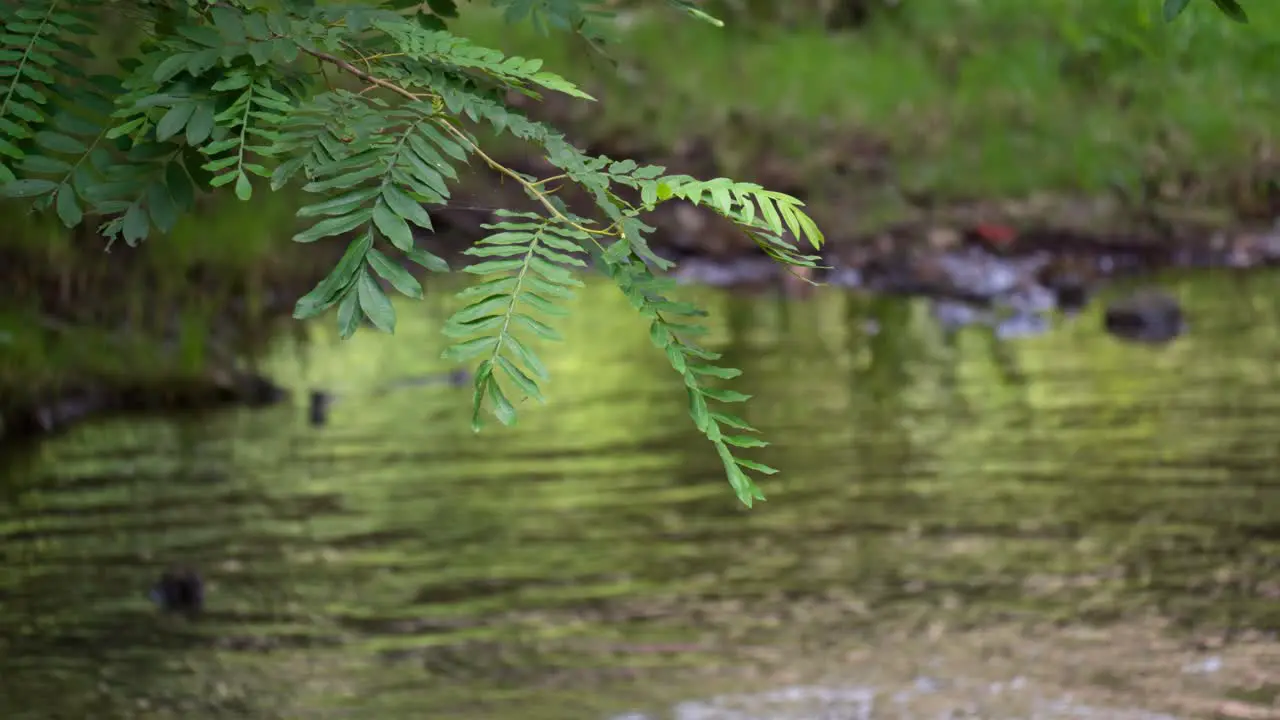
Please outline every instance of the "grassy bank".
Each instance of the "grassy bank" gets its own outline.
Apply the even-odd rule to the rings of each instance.
[[[916,196],[940,202],[1025,196],[1034,193],[1095,195],[1123,188],[1132,197],[1143,193],[1175,203],[1229,209],[1238,215],[1268,214],[1277,129],[1280,125],[1280,3],[1250,3],[1250,25],[1230,23],[1207,2],[1197,2],[1172,26],[1161,22],[1159,0],[906,0],[899,12],[853,32],[831,34],[818,29],[718,29],[665,11],[629,15],[611,52],[620,61],[621,73],[562,36],[543,38],[526,26],[510,27],[479,9],[467,11],[456,28],[479,42],[547,61],[547,66],[600,92],[604,102],[577,125],[589,138],[639,134],[670,146],[697,133],[712,139],[722,169],[737,176],[760,177],[763,152],[779,150],[809,186],[837,183],[860,190],[872,206]]]

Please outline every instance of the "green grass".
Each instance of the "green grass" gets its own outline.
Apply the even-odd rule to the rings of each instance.
[[[455,29],[483,44],[546,61],[546,67],[603,92],[605,100],[582,129],[591,134],[638,133],[668,144],[697,132],[712,136],[730,171],[750,173],[757,146],[780,147],[793,161],[821,170],[839,145],[831,139],[854,134],[879,138],[890,145],[895,186],[942,199],[1009,197],[1044,191],[1095,194],[1115,186],[1134,187],[1139,181],[1191,176],[1203,202],[1232,203],[1275,143],[1280,104],[1280,3],[1248,3],[1252,23],[1239,26],[1217,13],[1209,2],[1197,2],[1171,26],[1160,20],[1160,0],[906,0],[900,16],[855,33],[830,35],[818,30],[752,32],[715,28],[672,13],[637,14],[629,27],[620,30],[613,55],[642,78],[633,85],[562,36],[547,38],[478,10],[466,13]],[[735,131],[725,120],[733,110],[768,126],[764,133]]]

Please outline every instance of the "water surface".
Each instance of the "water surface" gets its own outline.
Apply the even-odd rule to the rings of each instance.
[[[690,290],[712,312],[710,344],[746,373],[733,387],[756,395],[746,413],[775,445],[752,456],[784,470],[762,481],[769,501],[748,512],[736,504],[712,449],[686,416],[682,385],[617,290],[596,282],[560,326],[568,341],[542,350],[554,377],[546,407],[524,402],[518,426],[470,432],[468,390],[431,384],[376,393],[390,379],[445,371],[437,328],[453,305],[448,297],[403,305],[397,337],[363,333],[344,345],[322,323],[306,351],[283,342],[267,365],[298,397],[290,406],[188,417],[133,418],[92,424],[10,456],[0,472],[0,716],[43,718],[456,718],[604,720],[634,710],[655,719],[1032,717],[1187,718],[1273,703],[1280,681],[1280,279],[1255,274],[1168,280],[1186,305],[1192,332],[1165,348],[1131,345],[1103,335],[1097,307],[1041,336],[1001,343],[981,328],[945,335],[922,301],[873,299],[828,289],[801,303]],[[209,580],[209,610],[198,620],[160,614],[146,602],[147,586],[174,562],[199,567]],[[306,424],[306,391],[317,386],[343,393],[324,428]]]

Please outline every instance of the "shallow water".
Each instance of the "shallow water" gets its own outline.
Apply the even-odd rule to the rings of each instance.
[[[568,342],[543,350],[553,376],[547,407],[524,404],[519,425],[470,433],[468,390],[430,383],[376,394],[387,380],[446,370],[436,329],[451,307],[448,299],[405,305],[395,339],[368,332],[339,345],[324,324],[307,352],[283,343],[268,368],[299,392],[292,406],[181,418],[131,418],[88,425],[6,459],[0,478],[0,718],[400,718],[774,720],[785,718],[1071,718],[1248,717],[1276,701],[1280,668],[1280,277],[1254,274],[1168,281],[1186,304],[1191,333],[1165,348],[1125,344],[1103,334],[1097,306],[1040,336],[1002,343],[978,327],[945,335],[923,302],[865,298],[827,289],[800,303],[690,290],[713,311],[710,343],[746,373],[733,387],[756,395],[747,412],[774,446],[753,456],[784,470],[762,482],[770,501],[748,512],[736,505],[713,451],[686,417],[681,384],[618,292],[597,282],[560,327]],[[174,562],[198,567],[208,579],[208,611],[198,620],[160,614],[146,601],[149,584]],[[324,428],[306,423],[306,391],[317,386],[343,394]]]

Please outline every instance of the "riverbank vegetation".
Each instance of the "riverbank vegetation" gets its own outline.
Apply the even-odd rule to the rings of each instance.
[[[726,29],[675,21],[670,13],[646,5],[625,15],[606,51],[619,63],[617,69],[588,45],[505,25],[493,14],[467,12],[457,27],[475,40],[539,58],[604,99],[598,108],[579,103],[557,110],[582,142],[649,143],[672,153],[703,137],[724,174],[802,186],[811,199],[844,204],[850,222],[871,222],[904,207],[1043,195],[1112,196],[1167,212],[1229,220],[1268,217],[1277,209],[1276,119],[1280,116],[1280,55],[1274,51],[1280,32],[1280,4],[1256,3],[1249,6],[1249,24],[1230,22],[1209,2],[1193,2],[1176,22],[1164,23],[1157,0],[982,0],[907,0],[888,4],[869,1],[862,25],[829,30],[818,13],[805,14],[762,3],[740,3],[749,13],[732,15]]]
[[[116,384],[148,378],[159,385],[205,379],[212,362],[225,359],[266,323],[270,314],[292,306],[286,290],[303,291],[333,259],[311,248],[291,247],[287,239],[295,223],[289,203],[265,198],[251,203],[224,203],[180,220],[170,235],[136,248],[118,247],[107,253],[105,241],[89,232],[68,232],[53,220],[25,214],[21,208],[5,206],[11,225],[0,251],[0,281],[6,285],[0,312],[0,409],[12,409],[62,388],[81,388],[102,382]]]

